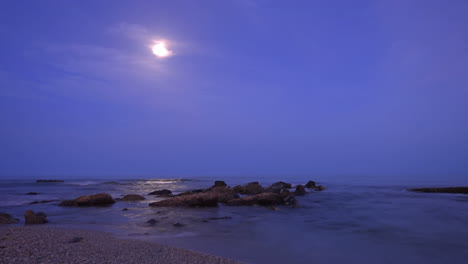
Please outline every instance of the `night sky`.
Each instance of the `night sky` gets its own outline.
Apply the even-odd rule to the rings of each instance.
[[[219,175],[374,175],[378,177],[460,177],[468,172],[468,0],[287,1],[245,0],[155,1],[28,1],[0,1],[0,176],[29,175],[75,175],[80,177],[114,175],[172,175],[176,176]],[[157,57],[151,50],[158,43],[166,49],[168,57]]]

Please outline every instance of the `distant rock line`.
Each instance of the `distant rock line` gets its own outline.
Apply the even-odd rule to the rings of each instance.
[[[432,188],[413,188],[408,190],[418,192],[433,193],[453,193],[468,194],[468,187],[434,187]]]

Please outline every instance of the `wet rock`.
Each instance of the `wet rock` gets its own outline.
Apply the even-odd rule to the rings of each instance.
[[[164,194],[162,195],[158,195],[155,197],[167,198],[174,197],[174,195],[172,194]]]
[[[202,189],[198,189],[194,190],[183,192],[175,196],[183,196],[195,194],[200,193],[202,193],[206,191]]]
[[[29,192],[25,194],[28,195],[37,195],[41,193],[33,192]]]
[[[115,201],[110,194],[104,193],[101,193],[92,195],[88,196],[88,195],[81,196],[73,200],[67,200],[63,201],[58,205],[63,206],[106,206],[111,205],[115,203]]]
[[[34,201],[28,204],[34,204],[45,203],[56,202],[60,200],[43,200],[41,201]]]
[[[24,215],[25,219],[25,224],[44,224],[48,222],[46,219],[46,214],[42,212],[40,212],[36,214],[31,210],[27,210]]]
[[[153,226],[157,224],[159,221],[153,218],[151,219],[146,222],[149,226]]]
[[[9,214],[5,213],[0,213],[0,224],[15,224],[19,222],[19,219],[15,218]]]
[[[294,193],[295,195],[300,196],[307,194],[307,191],[306,191],[304,186],[302,185],[298,185],[297,184],[296,189]]]
[[[268,192],[279,193],[286,189],[292,188],[292,185],[290,183],[286,183],[281,181],[279,182],[274,183],[264,191]]]
[[[231,200],[227,202],[227,205],[238,206],[250,206],[257,205],[264,206],[281,205],[285,204],[284,196],[282,194],[274,193],[263,193],[259,194],[243,197],[236,199]]]
[[[122,211],[128,211],[128,208],[123,208]]]
[[[242,186],[236,186],[233,188],[232,188],[234,192],[246,195],[250,195],[262,193],[264,190],[264,188],[258,183],[260,182],[251,182],[247,184]]]
[[[207,192],[209,193],[213,193],[218,197],[217,200],[220,203],[225,203],[230,200],[234,199],[239,198],[239,196],[232,188],[220,187],[215,187],[217,188],[213,188]]]
[[[283,204],[286,205],[296,207],[297,205],[297,201],[294,194],[287,190],[283,190],[281,193],[281,195],[283,198]]]
[[[173,224],[173,226],[178,227],[183,227],[186,225],[179,222],[177,222]]]
[[[218,200],[220,197],[220,192],[208,192],[206,193],[198,193],[187,195],[182,196],[178,196],[160,201],[154,202],[149,204],[149,206],[156,207],[216,207],[218,204]]]
[[[39,183],[43,183],[58,182],[64,182],[64,180],[48,180],[40,179],[35,182]]]
[[[417,188],[410,189],[408,190],[418,192],[433,193],[451,193],[468,194],[468,187],[439,187],[437,188]]]
[[[164,189],[160,190],[154,191],[148,194],[149,195],[168,195],[172,194],[172,191],[171,191],[167,189]]]
[[[305,184],[305,188],[309,188],[309,189],[317,187],[316,186],[316,182],[314,181],[309,181]]]
[[[215,181],[214,185],[210,188],[223,187],[227,187],[227,184],[223,181]]]
[[[321,185],[320,185],[314,189],[318,190],[316,191],[322,191],[327,189],[323,186]]]
[[[117,200],[122,201],[141,201],[146,199],[142,196],[137,194],[129,194]]]

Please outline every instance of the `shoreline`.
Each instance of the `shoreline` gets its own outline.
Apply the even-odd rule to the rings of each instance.
[[[130,239],[117,238],[110,233],[77,229],[41,226],[0,226],[0,263],[39,263],[137,263],[194,263],[233,264],[241,262],[200,252],[174,247],[152,242]]]

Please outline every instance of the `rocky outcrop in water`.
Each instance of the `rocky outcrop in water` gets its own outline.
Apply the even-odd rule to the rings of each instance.
[[[121,198],[115,199],[118,201],[140,201],[145,200],[145,197],[142,196],[137,194],[130,194],[126,195]]]
[[[284,190],[292,188],[292,185],[290,183],[286,183],[281,181],[279,182],[273,183],[272,185],[265,190],[265,192],[281,193]]]
[[[148,194],[149,195],[171,195],[172,193],[173,192],[167,189],[162,189],[164,190],[160,190],[154,191]]]
[[[305,184],[305,188],[309,188],[309,189],[317,187],[316,186],[316,182],[314,181],[309,181]]]
[[[47,217],[45,213],[41,212],[35,213],[31,210],[27,210],[24,214],[25,220],[25,224],[44,224],[48,222],[46,218]]]
[[[41,193],[33,192],[27,192],[29,193],[25,193],[25,195],[38,195]]]
[[[251,182],[247,184],[242,186],[239,185],[234,187],[233,190],[237,193],[241,194],[248,195],[258,194],[264,192],[265,189],[258,183],[260,182]]]
[[[98,193],[100,194],[89,195],[91,196],[85,195],[84,195],[72,200],[67,200],[63,201],[58,205],[63,206],[106,206],[111,205],[115,203],[115,201],[110,194],[104,193]]]
[[[445,187],[439,188],[441,187],[437,188],[417,188],[410,189],[408,190],[418,192],[433,193],[451,193],[468,194],[468,187]]]
[[[249,196],[247,196],[236,199],[231,200],[226,203],[227,205],[236,206],[252,206],[256,205],[263,206],[284,205],[288,205],[295,204],[295,199],[292,194],[272,193],[273,192],[267,193],[268,192]]]
[[[214,207],[218,206],[218,202],[219,194],[215,192],[208,192],[206,193],[198,193],[187,195],[182,196],[178,196],[160,201],[151,203],[150,202],[149,206],[156,207]]]
[[[306,192],[308,191],[306,191],[304,186],[302,185],[297,185],[295,190],[294,194],[298,196],[302,196],[308,193]]]
[[[15,218],[9,214],[5,213],[0,213],[0,224],[15,224],[19,222],[19,219]]]

